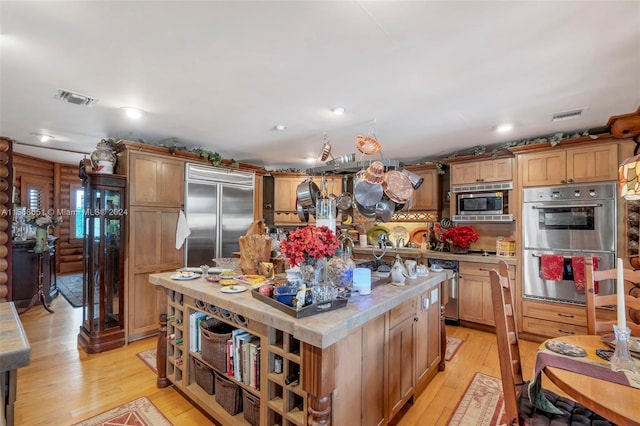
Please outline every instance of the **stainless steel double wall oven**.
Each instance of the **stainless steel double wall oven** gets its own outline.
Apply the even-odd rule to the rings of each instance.
[[[523,297],[567,303],[582,304],[586,303],[586,296],[576,291],[571,260],[572,256],[597,256],[599,269],[615,268],[616,246],[616,183],[606,183],[566,185],[557,187],[529,188],[523,190],[523,286]],[[564,256],[562,280],[558,281],[545,280],[541,278],[541,259],[543,254],[559,254]],[[599,294],[615,294],[615,282],[607,281],[599,284]]]

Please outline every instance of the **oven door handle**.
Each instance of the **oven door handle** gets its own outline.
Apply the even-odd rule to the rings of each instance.
[[[577,205],[573,204],[553,204],[537,205],[533,205],[532,208],[535,209],[557,208],[569,208],[590,207],[603,207],[603,204],[599,203],[595,203],[593,204],[581,204]]]
[[[542,255],[536,253],[532,253],[531,255],[532,257],[536,257],[538,258],[542,256]],[[579,256],[577,255],[571,256],[563,255],[563,258],[566,259],[571,259],[572,257]],[[602,258],[599,256],[593,256],[591,257],[595,257],[599,260],[597,261],[602,261]]]

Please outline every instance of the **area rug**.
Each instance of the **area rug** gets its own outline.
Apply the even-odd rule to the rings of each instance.
[[[83,278],[83,274],[62,275],[57,277],[56,283],[59,291],[72,306],[76,308],[82,306]]]
[[[464,341],[462,339],[446,336],[446,349],[445,360],[450,362]]]
[[[447,424],[449,426],[465,426],[469,425],[480,426],[487,426],[502,425],[506,423],[506,418],[504,410],[504,401],[501,380],[497,378],[477,372],[474,376],[469,384]]]
[[[156,361],[156,356],[157,352],[155,347],[151,349],[147,350],[137,353],[137,355],[153,372],[157,374]]]
[[[135,400],[73,425],[71,426],[120,426],[124,425],[131,426],[173,426],[146,396]]]

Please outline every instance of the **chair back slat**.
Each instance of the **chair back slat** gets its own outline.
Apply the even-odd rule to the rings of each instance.
[[[595,294],[595,281],[617,280],[617,269],[612,269],[595,271],[591,256],[585,256],[585,285],[588,333],[593,334],[612,333],[614,321],[608,321],[598,320],[596,307],[617,306],[617,294],[602,295]],[[640,311],[640,299],[626,293],[624,298],[627,321],[627,325],[634,336],[640,336],[640,325],[633,322],[629,315],[631,309]],[[625,281],[633,283],[635,287],[640,287],[640,270],[623,269],[623,277]]]
[[[511,283],[507,265],[502,260],[499,266],[500,274],[494,270],[490,271],[491,292],[499,357],[507,420],[517,422],[518,417],[517,400],[517,391],[516,386],[523,382],[517,333],[513,311],[513,300],[511,292]]]

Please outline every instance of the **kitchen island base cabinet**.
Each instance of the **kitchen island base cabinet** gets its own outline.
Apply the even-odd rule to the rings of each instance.
[[[166,379],[212,417],[223,424],[248,424],[242,413],[231,415],[210,395],[195,382],[195,360],[216,370],[191,348],[193,336],[191,332],[193,314],[200,313],[214,318],[250,333],[259,343],[259,390],[241,381],[233,381],[243,390],[259,398],[259,425],[299,426],[328,424],[341,425],[387,425],[407,402],[418,395],[417,389],[423,390],[437,372],[441,354],[441,281],[418,296],[414,296],[385,313],[369,320],[329,346],[321,348],[297,339],[294,334],[267,324],[274,322],[266,315],[261,323],[245,316],[174,290],[165,289],[167,309],[159,338],[159,365],[166,365]],[[158,386],[165,386],[169,384],[159,377]],[[227,371],[216,371],[226,376]]]

